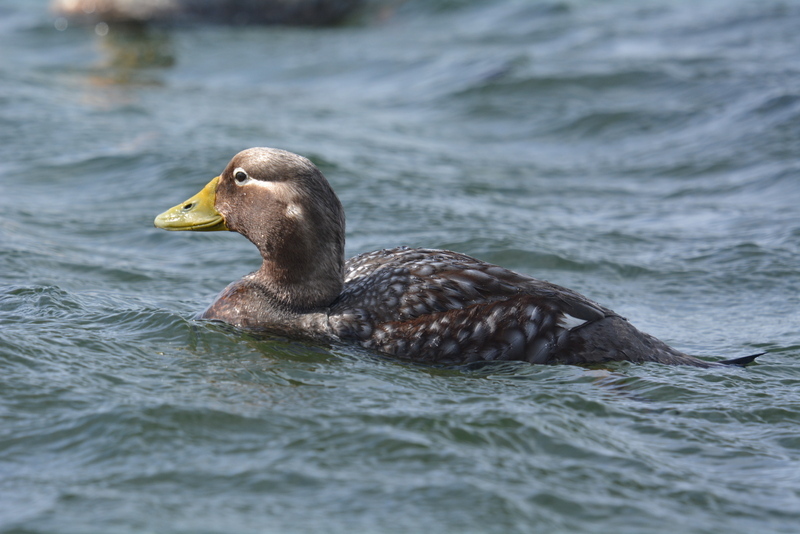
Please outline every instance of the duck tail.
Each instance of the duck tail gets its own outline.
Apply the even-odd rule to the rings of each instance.
[[[755,361],[756,358],[765,354],[765,352],[761,352],[763,353],[759,353],[747,356],[725,360],[722,360],[715,363],[719,364],[726,365],[743,367]]]

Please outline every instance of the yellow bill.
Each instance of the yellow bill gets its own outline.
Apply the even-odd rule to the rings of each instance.
[[[156,217],[154,223],[156,227],[167,230],[176,231],[215,231],[228,230],[223,217],[215,208],[216,191],[220,177],[218,176],[213,179],[197,194],[186,201],[162,213]]]

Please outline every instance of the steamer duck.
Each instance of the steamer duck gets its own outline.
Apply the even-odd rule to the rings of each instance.
[[[197,319],[223,322],[246,330],[279,332],[326,340],[350,342],[398,358],[433,364],[457,365],[486,361],[520,360],[536,364],[594,364],[617,361],[647,362],[704,367],[750,364],[757,355],[711,363],[676,350],[631,325],[625,318],[574,291],[451,251],[401,247],[362,254],[344,261],[345,221],[343,207],[325,177],[308,159],[279,149],[253,148],[237,153],[224,170],[197,195],[156,217],[155,226],[168,230],[216,231],[228,230],[242,234],[258,248],[264,261],[258,270],[229,285]]]

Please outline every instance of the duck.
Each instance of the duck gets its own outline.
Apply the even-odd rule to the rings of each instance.
[[[706,368],[727,365],[745,366],[761,354],[713,362],[685,354],[633,326],[626,318],[572,290],[455,252],[424,248],[399,247],[364,253],[345,261],[345,214],[341,203],[325,176],[308,158],[283,150],[259,147],[241,151],[198,194],[155,217],[155,227],[173,231],[229,231],[241,234],[256,246],[263,260],[259,269],[228,285],[196,319],[224,323],[245,331],[274,333],[357,345],[385,356],[425,364],[455,366],[497,361],[522,361],[534,364],[590,365],[623,362],[687,365]]]
[[[79,24],[113,23],[134,24],[168,24],[202,22],[225,24],[272,24],[320,26],[341,23],[359,7],[363,0],[52,0],[50,6],[53,13],[69,22]]]

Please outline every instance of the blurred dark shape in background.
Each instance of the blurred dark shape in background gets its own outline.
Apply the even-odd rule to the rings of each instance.
[[[52,0],[51,7],[55,14],[72,24],[122,23],[129,24],[162,24],[166,25],[204,23],[246,25],[269,25],[273,24],[322,26],[342,23],[362,4],[364,0]]]

